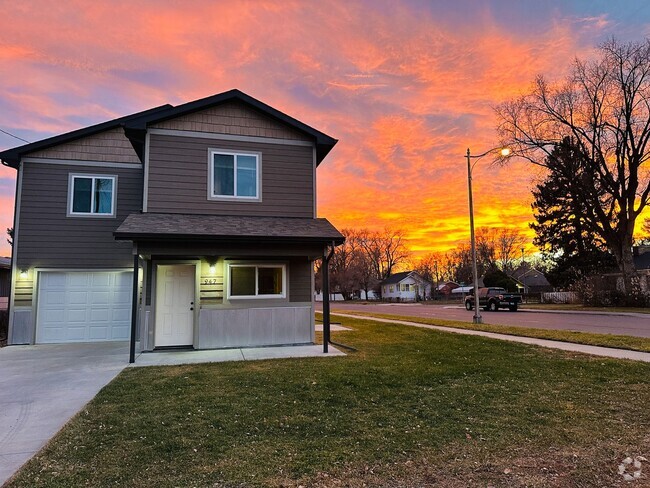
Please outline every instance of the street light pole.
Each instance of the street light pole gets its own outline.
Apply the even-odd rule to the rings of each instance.
[[[473,323],[478,324],[484,323],[479,310],[478,274],[475,237],[474,222],[473,200],[472,187],[472,170],[470,150],[468,147],[467,152],[468,187],[469,203],[470,225],[472,260],[473,273],[474,293],[474,308],[475,312],[473,318]]]
[[[474,287],[474,306],[475,312],[473,318],[473,323],[478,324],[484,323],[479,310],[478,274],[477,265],[476,244],[475,240],[474,221],[473,196],[472,191],[472,174],[473,166],[470,159],[476,159],[475,163],[481,158],[491,153],[499,151],[501,157],[506,158],[510,156],[511,152],[510,148],[497,147],[476,156],[471,155],[469,147],[466,154],[467,161],[468,181],[469,208],[470,218],[470,227],[472,260]]]

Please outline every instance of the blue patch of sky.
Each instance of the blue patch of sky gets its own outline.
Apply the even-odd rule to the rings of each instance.
[[[452,2],[432,2],[428,0],[408,0],[407,4],[423,15],[429,15],[430,19],[440,21],[444,24],[454,25],[460,30],[475,31],[483,26],[484,21],[489,20],[504,30],[517,34],[528,35],[544,33],[557,19],[568,18],[583,19],[605,15],[611,25],[602,34],[606,37],[614,35],[625,40],[639,37],[639,27],[650,23],[650,2],[635,0],[544,0],[495,0],[484,2],[473,0],[456,0]]]

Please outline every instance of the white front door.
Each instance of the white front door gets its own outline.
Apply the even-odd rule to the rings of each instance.
[[[156,288],[155,335],[155,347],[168,346],[184,346],[193,345],[194,329],[195,275],[195,265],[157,265]]]

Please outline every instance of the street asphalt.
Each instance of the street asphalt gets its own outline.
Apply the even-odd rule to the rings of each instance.
[[[516,312],[505,310],[494,312],[480,311],[484,322],[488,324],[527,327],[543,329],[576,331],[607,334],[627,335],[632,336],[650,338],[650,314],[634,313],[572,311],[543,311],[530,309],[526,310],[523,304],[523,308]],[[343,312],[348,311],[397,315],[407,317],[436,318],[448,320],[453,320],[471,323],[474,312],[465,310],[461,305],[435,305],[415,303],[411,304],[384,303],[374,304],[347,302],[331,302],[331,310]],[[322,310],[322,304],[317,301],[317,310]]]

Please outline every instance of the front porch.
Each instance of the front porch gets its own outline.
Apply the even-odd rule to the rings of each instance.
[[[131,342],[132,346],[131,360],[135,359],[135,342],[139,345],[138,352],[180,347],[197,350],[224,350],[216,355],[230,361],[234,348],[254,349],[252,356],[258,357],[265,348],[270,355],[269,346],[313,347],[315,337],[313,292],[314,286],[313,262],[325,254],[326,249],[343,241],[343,236],[324,219],[271,218],[165,214],[131,214],[115,233],[117,239],[132,241],[134,252],[134,286]]]

